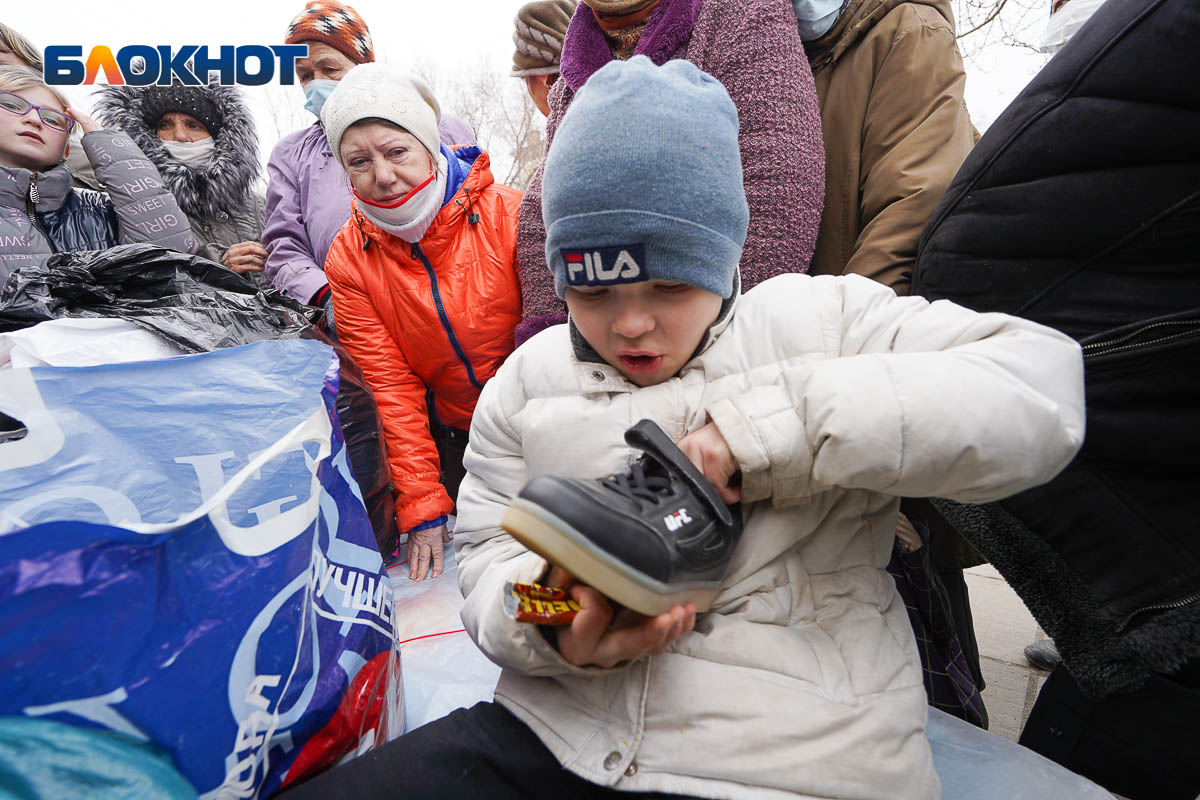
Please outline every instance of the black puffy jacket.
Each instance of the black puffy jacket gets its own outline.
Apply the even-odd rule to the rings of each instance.
[[[56,209],[35,214],[58,252],[107,249],[118,244],[118,226],[116,214],[107,196],[100,192],[77,190],[68,194],[62,205]]]
[[[1055,481],[986,507],[936,503],[1014,587],[1055,642],[1076,682],[1095,696],[1135,687],[1151,672],[1169,674],[1200,654],[1200,526],[1193,497],[1200,478],[1200,101],[1200,6],[1190,0],[1126,0],[1104,4],[995,122],[962,166],[923,234],[911,291],[931,299],[946,298],[978,310],[1015,314],[1058,328],[1083,344],[1088,409],[1087,440],[1074,461]]]

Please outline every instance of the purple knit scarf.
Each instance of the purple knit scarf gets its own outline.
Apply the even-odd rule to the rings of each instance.
[[[608,42],[591,9],[585,3],[580,3],[571,20],[562,49],[560,73],[572,91],[577,92],[592,74],[613,59]],[[662,65],[684,44],[690,39],[701,0],[659,0],[657,5],[648,19],[646,27],[635,48],[634,55],[647,55],[656,65]]]

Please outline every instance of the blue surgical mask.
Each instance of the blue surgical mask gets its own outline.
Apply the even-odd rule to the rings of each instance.
[[[322,79],[313,79],[304,88],[306,99],[305,108],[319,118],[324,104],[332,92],[338,85],[337,81]]]
[[[800,36],[803,42],[812,41],[819,38],[829,31],[837,21],[843,9],[844,0],[792,0],[798,23]]]

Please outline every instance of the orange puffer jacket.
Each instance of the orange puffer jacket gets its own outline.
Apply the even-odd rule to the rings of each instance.
[[[402,532],[451,512],[454,503],[440,483],[439,455],[429,430],[425,389],[432,390],[437,417],[445,425],[468,430],[479,392],[513,349],[513,331],[521,316],[519,287],[515,264],[516,222],[521,193],[494,183],[488,155],[471,147],[455,152],[466,179],[417,244],[412,245],[384,231],[355,211],[332,243],[324,267],[331,289],[339,340],[363,370],[380,411],[396,495],[396,521]]]

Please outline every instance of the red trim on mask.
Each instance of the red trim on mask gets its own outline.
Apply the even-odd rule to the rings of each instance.
[[[436,177],[432,157],[430,163],[431,174],[426,180],[414,188],[397,201],[391,204],[379,204],[362,197],[352,186],[352,192],[355,198],[370,206],[378,208],[391,209],[397,208],[405,203],[431,183]]]

